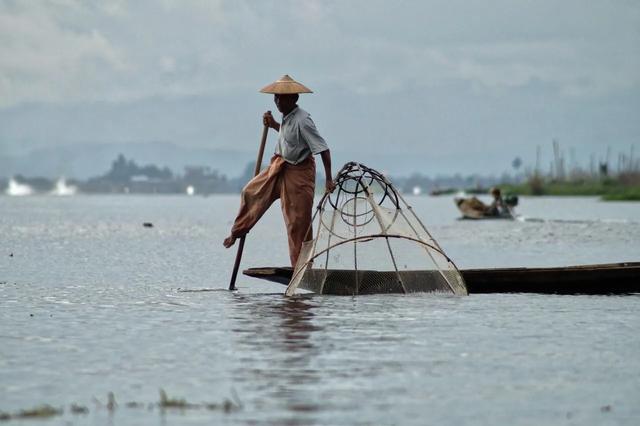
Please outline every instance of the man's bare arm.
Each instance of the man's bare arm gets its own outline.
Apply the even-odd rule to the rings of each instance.
[[[325,190],[328,192],[333,192],[336,186],[334,182],[332,177],[331,166],[331,159],[330,150],[321,151],[320,155],[324,166],[325,174]]]

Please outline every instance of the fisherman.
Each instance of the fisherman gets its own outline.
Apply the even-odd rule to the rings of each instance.
[[[331,155],[325,140],[321,137],[309,113],[299,107],[297,103],[300,93],[314,93],[309,89],[285,74],[278,80],[262,88],[259,92],[273,94],[276,107],[283,115],[281,124],[277,122],[269,110],[263,114],[263,124],[279,132],[278,140],[269,166],[251,180],[242,190],[240,208],[229,235],[223,242],[224,247],[228,248],[234,245],[235,240],[247,234],[276,199],[280,199],[288,237],[289,255],[292,267],[295,267],[303,242],[312,239],[311,225],[316,173],[314,155],[320,154],[323,163],[325,176],[325,191],[332,192],[335,188],[331,171]]]
[[[502,197],[500,189],[496,187],[492,187],[490,190],[490,193],[494,198],[491,204],[487,207],[486,212],[487,215],[492,216],[510,215],[512,213]]]

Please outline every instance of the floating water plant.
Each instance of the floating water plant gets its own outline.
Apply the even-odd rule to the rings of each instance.
[[[88,414],[89,411],[87,407],[73,403],[70,406],[70,412],[73,414]]]
[[[235,401],[234,402],[226,398],[223,403],[207,403],[197,404],[188,402],[184,399],[174,399],[167,396],[166,392],[162,389],[160,389],[160,401],[158,405],[162,409],[199,409],[203,408],[214,411],[217,410],[222,410],[226,413],[240,409],[243,405],[239,400],[235,391],[233,392]]]
[[[47,404],[43,404],[34,408],[20,411],[12,417],[19,418],[47,418],[63,414],[63,409],[57,409]]]
[[[221,403],[191,403],[182,398],[172,398],[168,396],[164,389],[160,389],[160,401],[156,403],[128,402],[124,405],[128,408],[143,408],[147,407],[150,411],[157,405],[161,410],[174,409],[184,410],[189,409],[204,409],[214,411],[220,410],[227,413],[241,409],[242,405],[236,393],[232,389],[233,400],[226,399]],[[18,419],[26,419],[37,418],[44,419],[62,415],[65,411],[61,408],[55,408],[47,404],[42,405],[29,409],[21,410],[15,413],[11,413],[0,411],[0,422]],[[108,392],[107,403],[103,405],[95,396],[93,400],[98,408],[104,407],[111,412],[117,409],[117,403],[113,392]],[[73,402],[69,407],[69,412],[74,415],[85,414],[89,414],[89,409],[85,406]]]
[[[241,408],[241,404],[235,404],[231,401],[229,399],[225,399],[225,400],[222,404],[210,403],[203,404],[206,409],[214,411],[222,409],[225,413],[229,413],[229,412],[237,410]]]
[[[158,405],[163,409],[182,409],[195,408],[199,408],[198,404],[193,404],[189,403],[184,399],[177,399],[169,398],[164,390],[165,389],[160,389],[160,401]]]

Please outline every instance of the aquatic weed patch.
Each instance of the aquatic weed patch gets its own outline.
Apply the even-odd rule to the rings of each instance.
[[[191,403],[183,399],[169,398],[164,390],[160,388],[160,401],[158,404],[160,408],[164,410],[169,409],[177,409],[181,410],[192,409],[205,409],[213,411],[220,410],[226,413],[238,410],[242,408],[242,404],[234,391],[232,392],[234,401],[226,399],[221,403]]]
[[[44,419],[49,418],[63,414],[63,408],[55,408],[52,406],[47,404],[43,404],[33,408],[20,410],[13,414],[7,413],[0,411],[0,421],[7,421],[13,419],[32,419],[37,418]]]
[[[242,403],[239,399],[235,391],[232,390],[232,399],[225,399],[222,403],[208,402],[194,403],[182,398],[169,397],[163,388],[159,392],[160,399],[156,402],[145,403],[133,401],[127,402],[123,405],[128,409],[145,409],[152,412],[157,407],[161,413],[170,410],[199,410],[220,411],[226,413],[230,413],[242,409]],[[4,422],[12,420],[31,419],[48,419],[63,415],[65,411],[64,407],[56,408],[48,404],[42,404],[32,408],[19,410],[13,413],[5,412],[0,410],[0,422]],[[93,400],[97,410],[104,408],[111,413],[119,409],[113,392],[109,392],[105,405],[101,401],[94,397]],[[90,411],[88,407],[74,402],[69,405],[68,412],[74,415],[87,415]]]

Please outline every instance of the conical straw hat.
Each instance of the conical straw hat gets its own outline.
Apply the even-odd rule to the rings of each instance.
[[[261,93],[278,94],[288,94],[309,93],[313,93],[310,89],[300,83],[295,81],[288,75],[283,75],[280,79],[264,87],[260,91]]]

